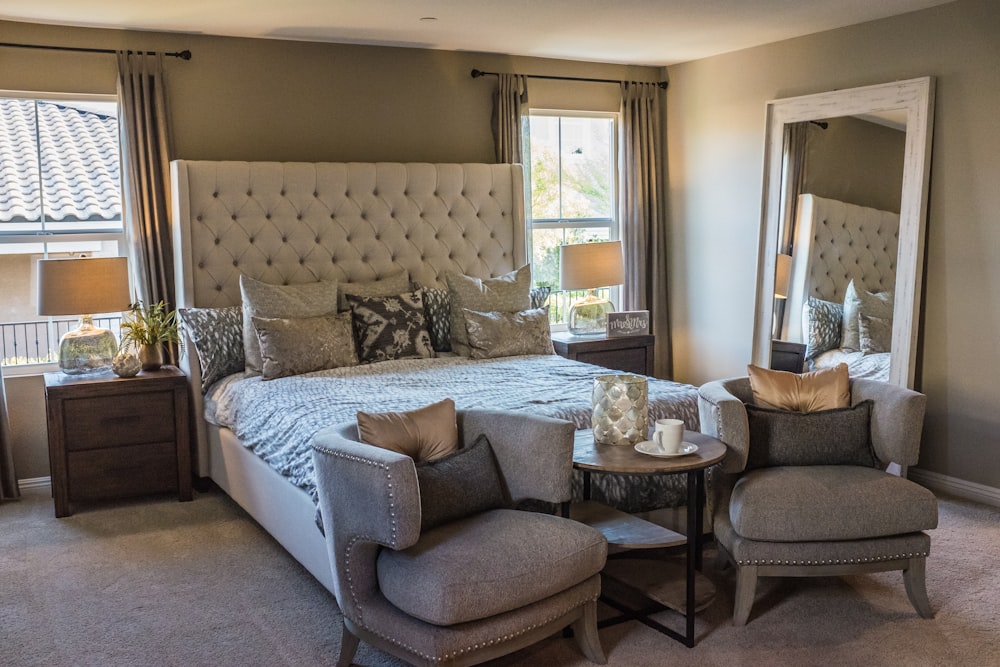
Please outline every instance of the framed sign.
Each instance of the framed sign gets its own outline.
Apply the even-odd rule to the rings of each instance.
[[[640,311],[625,311],[608,313],[607,318],[607,335],[610,337],[618,337],[640,335],[645,335],[649,333],[649,310],[642,310]]]

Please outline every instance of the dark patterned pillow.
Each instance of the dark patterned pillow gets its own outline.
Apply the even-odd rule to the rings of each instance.
[[[550,331],[547,307],[513,313],[491,312],[480,312],[464,309],[470,352],[470,359],[480,359],[517,355],[540,354],[554,354]]]
[[[361,363],[410,358],[430,358],[436,356],[427,329],[421,290],[385,297],[368,297],[347,295],[352,315],[353,331]]]
[[[748,420],[750,445],[746,469],[774,466],[833,465],[852,465],[872,467],[875,463],[871,441],[869,424],[872,400],[865,400],[852,407],[804,413],[777,410],[750,405],[746,406]]]
[[[206,393],[212,384],[229,375],[243,371],[245,367],[243,339],[243,318],[241,305],[221,308],[183,308],[178,310],[182,329],[191,340],[198,355],[201,372],[201,383],[202,393]]]
[[[451,351],[451,339],[450,302],[448,290],[435,287],[421,287],[414,285],[414,289],[421,289],[428,329],[433,349],[438,352],[446,352]]]
[[[806,345],[805,360],[810,360],[829,350],[840,348],[842,323],[844,309],[842,304],[825,301],[810,296],[804,305],[802,313],[804,333]]]
[[[416,465],[416,470],[420,494],[421,516],[421,532],[484,511],[506,507],[507,503],[501,482],[500,475],[491,446],[485,435],[480,435],[472,444],[442,458]]]
[[[389,276],[370,281],[354,282],[338,282],[338,310],[343,312],[351,309],[347,300],[347,295],[370,297],[381,297],[397,295],[411,289],[407,271],[401,271]]]

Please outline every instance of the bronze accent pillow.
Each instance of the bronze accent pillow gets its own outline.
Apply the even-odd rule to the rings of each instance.
[[[262,375],[265,380],[346,366],[354,366],[359,364],[352,333],[350,312],[309,318],[291,319],[253,317],[253,324],[259,341],[262,361]]]
[[[357,414],[358,431],[363,442],[409,456],[416,461],[425,461],[438,459],[458,449],[458,435],[455,402],[447,397],[441,401],[415,410],[405,412],[367,413],[360,410]]]
[[[526,265],[516,270],[493,279],[479,279],[448,271],[445,276],[448,285],[451,308],[451,341],[452,351],[463,356],[470,356],[466,324],[463,309],[467,309],[482,312],[519,312],[530,308],[530,298],[531,276],[530,265]]]
[[[551,338],[547,307],[513,313],[491,312],[479,312],[467,309],[462,310],[466,323],[471,359],[482,359],[518,355],[541,354],[554,354]]]
[[[800,412],[811,412],[848,407],[850,400],[850,389],[847,365],[842,363],[833,368],[799,374],[762,368],[748,364],[748,371],[753,397],[753,403],[760,407]]]

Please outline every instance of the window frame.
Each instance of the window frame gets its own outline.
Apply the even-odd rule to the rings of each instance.
[[[120,227],[109,227],[106,220],[91,221],[93,226],[85,229],[47,229],[44,208],[42,213],[40,230],[18,230],[6,231],[0,223],[0,245],[9,246],[39,244],[43,247],[38,254],[41,258],[48,258],[51,244],[76,243],[96,243],[117,242],[118,256],[128,256],[127,231],[125,216],[125,187],[122,171],[121,149],[119,141],[119,188],[122,204]],[[0,98],[54,103],[91,102],[119,104],[118,96],[114,94],[88,93],[58,93],[0,89]],[[58,362],[30,363],[3,365],[4,377],[31,376],[58,370]],[[56,330],[55,317],[38,315],[38,321],[48,323],[50,345],[53,345],[52,332]]]

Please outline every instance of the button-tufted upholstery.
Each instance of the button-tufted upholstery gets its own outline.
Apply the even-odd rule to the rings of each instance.
[[[800,196],[791,271],[790,288],[787,305],[789,311],[786,317],[787,329],[782,338],[789,340],[803,340],[801,329],[801,311],[806,299],[811,296],[827,301],[842,303],[848,285],[853,278],[869,292],[893,290],[895,286],[899,225],[899,214],[806,194]]]
[[[271,284],[288,284],[327,280],[345,282],[368,281],[406,269],[415,283],[443,286],[446,269],[483,278],[499,276],[525,263],[522,179],[519,165],[394,163],[173,162],[174,214],[180,266],[178,301],[184,306],[217,307],[240,303],[238,276],[242,273]]]

